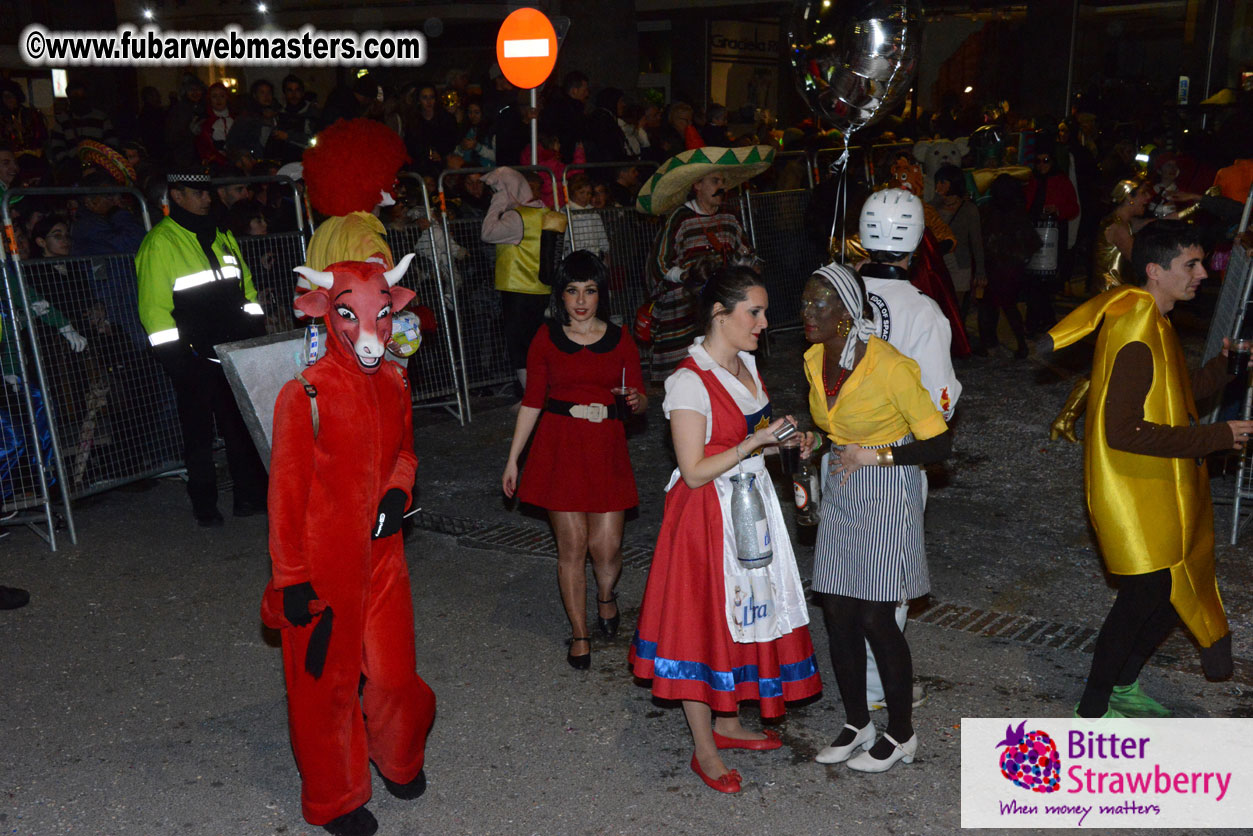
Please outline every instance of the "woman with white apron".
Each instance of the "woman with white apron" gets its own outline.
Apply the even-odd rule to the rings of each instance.
[[[760,277],[749,268],[721,266],[704,284],[699,301],[705,332],[666,383],[664,409],[669,420],[678,465],[668,485],[663,520],[629,658],[635,676],[652,680],[652,694],[662,699],[681,700],[696,748],[690,766],[715,791],[734,793],[741,789],[742,777],[723,763],[719,749],[778,749],[783,743],[775,732],[753,732],[741,727],[737,709],[743,700],[758,700],[763,719],[783,715],[786,701],[807,699],[821,692],[801,582],[776,494],[763,465],[762,448],[777,443],[786,419],[771,422],[770,403],[751,354],[766,323],[767,296]],[[806,435],[800,454],[808,456],[811,441]],[[758,509],[754,520],[745,516],[746,506]]]

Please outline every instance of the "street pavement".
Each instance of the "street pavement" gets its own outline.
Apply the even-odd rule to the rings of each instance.
[[[542,515],[504,502],[498,484],[514,421],[504,398],[476,399],[474,421],[463,428],[442,413],[418,411],[420,511],[406,541],[413,588],[419,671],[438,694],[438,715],[427,749],[428,792],[415,802],[396,801],[375,778],[374,811],[382,834],[949,834],[960,830],[960,733],[964,717],[1068,716],[1083,687],[1093,637],[1114,595],[1092,545],[1083,508],[1081,450],[1046,438],[1047,426],[1083,357],[1011,359],[1003,355],[963,362],[954,459],[932,472],[927,529],[933,596],[915,604],[908,632],[917,675],[929,698],[915,713],[920,756],[881,775],[862,775],[811,760],[844,723],[817,608],[809,609],[825,694],[791,710],[777,727],[786,745],[776,752],[728,752],[724,760],[746,778],[743,793],[730,797],[708,790],[688,768],[692,744],[679,708],[654,702],[624,665],[672,462],[658,396],[629,439],[642,503],[626,526],[621,635],[613,643],[594,638],[592,669],[578,673],[564,663],[567,627],[556,592],[554,549]],[[20,529],[0,543],[0,582],[30,589],[31,605],[0,616],[0,834],[318,834],[300,815],[298,777],[288,744],[280,652],[258,621],[258,605],[269,571],[264,517],[233,519],[216,531],[195,527],[179,480],[164,479],[114,491],[76,507],[80,543],[51,554],[34,534]],[[1219,546],[1218,567],[1240,662],[1231,682],[1205,681],[1193,645],[1177,630],[1143,675],[1144,687],[1183,717],[1249,717],[1253,710],[1249,616],[1252,593],[1247,535],[1241,547]],[[785,333],[760,363],[777,410],[806,418],[799,338]],[[810,572],[812,551],[796,546],[804,577]],[[760,722],[751,704],[741,713],[750,728]],[[1222,531],[1230,510],[1218,509]]]

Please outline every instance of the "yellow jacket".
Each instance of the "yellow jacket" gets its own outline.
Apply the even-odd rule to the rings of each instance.
[[[1213,510],[1204,460],[1149,456],[1116,450],[1108,446],[1105,429],[1105,402],[1115,358],[1123,347],[1133,342],[1145,343],[1153,357],[1153,383],[1144,405],[1144,420],[1165,426],[1184,427],[1197,424],[1197,412],[1185,359],[1172,325],[1159,311],[1152,295],[1139,287],[1121,286],[1100,294],[1073,311],[1049,332],[1057,348],[1072,344],[1099,327],[1088,398],[1085,446],[1085,487],[1090,517],[1108,570],[1113,574],[1134,575],[1170,568],[1172,579],[1171,603],[1202,647],[1208,647],[1229,631],[1217,586],[1213,558]]]

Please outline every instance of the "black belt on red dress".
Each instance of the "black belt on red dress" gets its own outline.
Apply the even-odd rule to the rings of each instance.
[[[546,401],[545,410],[557,414],[584,419],[596,423],[607,419],[616,420],[624,420],[626,416],[620,415],[615,403],[603,404],[580,404],[552,399]]]

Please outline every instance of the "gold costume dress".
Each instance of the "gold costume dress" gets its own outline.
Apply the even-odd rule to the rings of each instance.
[[[1106,397],[1115,360],[1121,348],[1133,342],[1145,343],[1153,357],[1153,385],[1143,405],[1145,421],[1172,427],[1188,427],[1197,424],[1197,412],[1184,355],[1173,327],[1159,311],[1152,295],[1141,288],[1125,285],[1098,295],[1072,312],[1048,332],[1058,348],[1071,344],[1100,327],[1091,374],[1090,418],[1085,439],[1085,489],[1090,517],[1108,572],[1121,575],[1137,575],[1170,568],[1172,584],[1170,600],[1183,622],[1204,649],[1230,632],[1215,578],[1214,559],[1213,509],[1204,459],[1159,457],[1119,451],[1108,446],[1105,427]]]
[[[1131,235],[1130,223],[1120,218],[1115,211],[1100,220],[1093,252],[1092,275],[1092,284],[1103,292],[1122,285],[1125,280],[1126,260],[1119,248],[1107,239],[1106,233],[1111,227],[1123,225]],[[1089,378],[1085,377],[1076,382],[1062,408],[1050,426],[1050,439],[1055,440],[1060,437],[1072,442],[1078,442],[1075,427],[1078,417],[1083,414],[1090,383]]]
[[[1130,223],[1120,218],[1114,211],[1101,220],[1098,227],[1094,249],[1092,270],[1093,284],[1102,292],[1124,284],[1126,280],[1126,260],[1118,247],[1108,241],[1106,234],[1111,227],[1122,225],[1128,234],[1132,234]]]

